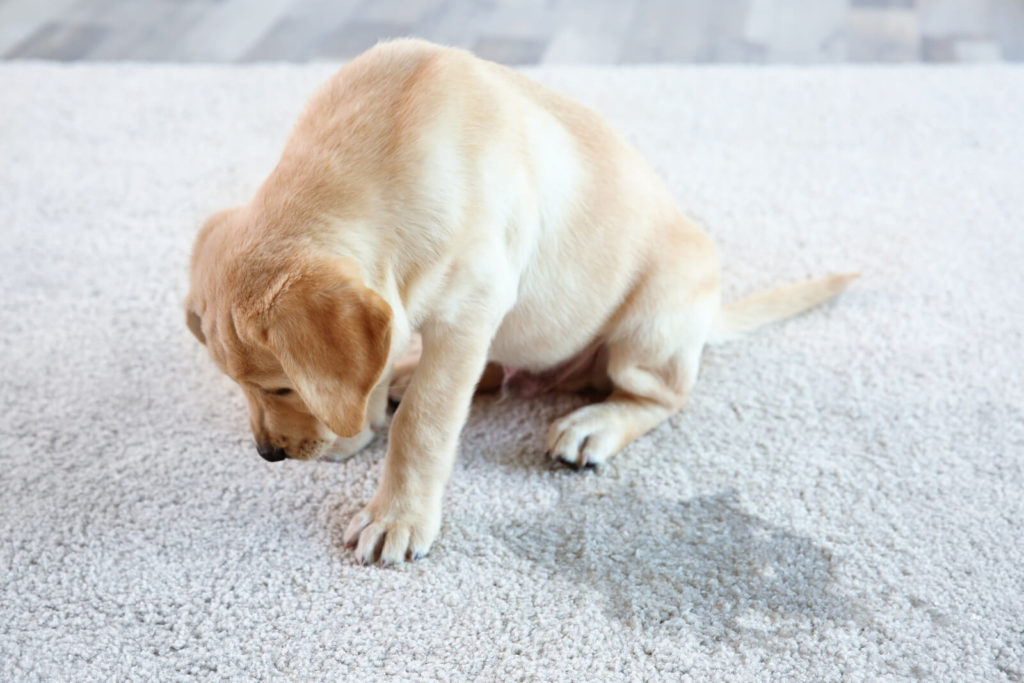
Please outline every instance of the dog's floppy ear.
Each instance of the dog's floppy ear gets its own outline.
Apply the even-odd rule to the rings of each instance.
[[[206,339],[202,329],[202,319],[192,306],[191,299],[187,299],[185,303],[186,317],[187,326],[201,344],[206,344]]]
[[[385,369],[390,351],[392,311],[383,299],[356,279],[345,275],[343,268],[326,265],[285,285],[270,305],[266,318],[265,341],[313,415],[340,437],[356,436],[363,429],[369,396]]]

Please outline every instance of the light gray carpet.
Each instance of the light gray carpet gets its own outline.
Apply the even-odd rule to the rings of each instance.
[[[346,464],[264,463],[253,450],[243,398],[186,331],[181,310],[191,238],[208,211],[245,200],[271,167],[301,102],[332,67],[59,66],[12,62],[0,66],[0,355],[0,680],[57,680],[221,678],[332,679],[396,675],[418,679],[840,679],[1021,680],[1024,675],[1024,386],[1024,265],[1024,68],[961,69],[551,69],[533,74],[606,113],[662,172],[681,204],[707,223],[723,249],[727,294],[736,296],[769,284],[830,271],[862,268],[865,277],[836,303],[737,343],[710,349],[690,408],[639,441],[599,474],[551,468],[540,454],[546,424],[576,403],[570,396],[500,404],[490,397],[476,401],[447,497],[442,535],[427,560],[393,569],[358,567],[340,544],[343,526],[373,492],[384,452],[381,441]]]

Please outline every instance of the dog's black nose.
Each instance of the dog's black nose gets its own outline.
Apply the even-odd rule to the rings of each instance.
[[[260,456],[267,461],[272,462],[282,461],[288,457],[284,449],[275,447],[268,443],[264,444],[257,444],[257,450]]]

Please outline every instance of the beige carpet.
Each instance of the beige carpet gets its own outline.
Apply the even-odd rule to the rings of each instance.
[[[722,246],[728,295],[831,270],[862,269],[865,277],[837,303],[708,354],[691,406],[596,473],[553,468],[542,457],[542,433],[576,398],[556,397],[529,402],[478,400],[464,432],[440,540],[422,562],[391,569],[359,567],[341,546],[341,530],[374,490],[384,450],[381,442],[345,464],[264,463],[252,447],[243,398],[187,333],[180,308],[192,237],[208,211],[245,200],[272,165],[299,106],[330,66],[177,67],[6,63],[0,67],[0,675],[3,681],[177,679],[356,680],[394,674],[406,680],[840,679],[1021,680],[1024,675],[1024,338],[1024,68],[781,69],[683,68],[553,69],[533,74],[604,112],[647,154],[684,207],[707,222]]]

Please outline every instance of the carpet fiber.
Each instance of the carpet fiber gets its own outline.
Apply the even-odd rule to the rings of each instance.
[[[209,211],[246,200],[271,168],[300,106],[331,66],[174,67],[0,64],[0,633],[0,679],[311,678],[581,679],[705,678],[1019,680],[1024,676],[1024,405],[1021,296],[1024,291],[1024,68],[931,69],[553,68],[530,73],[605,113],[648,157],[684,208],[707,224],[721,246],[727,298],[804,276],[858,268],[865,275],[837,302],[738,342],[709,349],[691,405],[596,473],[551,467],[540,453],[546,424],[581,401],[567,395],[527,401],[476,399],[446,499],[443,530],[428,559],[392,569],[357,566],[340,542],[344,525],[374,491],[384,452],[383,439],[345,464],[264,463],[254,451],[243,397],[188,333],[181,308],[192,238]]]

